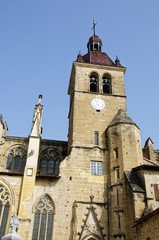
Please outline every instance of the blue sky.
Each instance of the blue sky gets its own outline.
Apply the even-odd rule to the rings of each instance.
[[[52,0],[0,0],[0,112],[3,116],[3,120],[6,121],[9,129],[8,136],[22,136],[27,137],[30,133],[32,121],[34,106],[38,101],[38,95],[43,93],[43,98],[42,102],[44,106],[43,119],[42,123],[43,131],[42,138],[48,139],[67,140],[68,124],[69,98],[67,95],[67,91],[71,70],[72,63],[80,50],[83,54],[87,52],[87,43],[88,39],[92,34],[92,22],[94,17],[97,23],[96,33],[102,39],[103,45],[103,51],[107,53],[113,60],[118,56],[121,62],[127,69],[125,76],[125,80],[127,100],[127,108],[129,116],[134,120],[141,130],[142,146],[147,138],[151,137],[154,142],[154,147],[158,149],[159,143],[159,129],[158,125],[159,113],[158,107],[159,99],[158,91],[159,87],[158,67],[159,61],[159,0],[137,0],[130,1],[126,0],[100,0],[96,1],[92,0],[82,0],[78,1],[72,0],[65,1],[61,0],[56,1]]]

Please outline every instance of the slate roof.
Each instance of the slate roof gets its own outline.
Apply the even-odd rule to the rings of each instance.
[[[146,146],[147,145],[150,140],[153,145],[153,142],[151,138],[150,137],[146,140],[145,145]]]
[[[115,125],[119,123],[123,123],[132,124],[136,125],[138,127],[134,122],[122,108],[120,108],[115,116],[109,125],[109,127]]]
[[[138,166],[134,168],[133,167],[133,171],[144,170],[150,170],[159,171],[159,165],[158,164],[154,165],[148,165],[145,164]]]
[[[143,187],[141,182],[139,178],[137,176],[134,171],[125,171],[125,174],[126,178],[130,185],[134,193],[135,192],[145,193],[145,191],[144,187]]]
[[[135,227],[140,224],[143,223],[143,222],[148,220],[154,216],[158,214],[159,214],[159,208],[156,209],[145,216],[140,218],[141,219],[136,220],[134,225],[131,227]]]

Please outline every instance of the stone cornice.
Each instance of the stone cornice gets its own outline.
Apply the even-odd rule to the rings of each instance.
[[[120,71],[125,73],[126,69],[127,68],[123,67],[110,66],[98,64],[88,63],[83,63],[74,61],[73,64],[80,67],[94,68],[99,69],[107,70],[116,71]]]

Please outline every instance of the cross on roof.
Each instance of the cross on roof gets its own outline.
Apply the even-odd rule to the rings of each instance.
[[[93,20],[93,28],[92,28],[94,32],[94,36],[95,34],[95,27],[97,23],[96,24],[94,18]]]

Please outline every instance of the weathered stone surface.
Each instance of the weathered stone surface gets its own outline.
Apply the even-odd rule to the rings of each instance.
[[[159,184],[159,172],[157,168],[151,166],[159,166],[156,164],[159,159],[159,150],[154,150],[151,141],[148,141],[143,152],[141,145],[140,129],[137,126],[126,113],[126,100],[124,78],[124,74],[126,69],[119,65],[117,66],[107,58],[107,64],[102,65],[100,61],[105,61],[99,58],[99,64],[81,61],[73,63],[68,93],[70,96],[69,127],[68,142],[61,141],[45,140],[41,139],[41,126],[42,110],[41,99],[35,109],[31,134],[29,138],[9,137],[4,136],[0,156],[0,185],[4,185],[10,195],[9,201],[11,215],[17,213],[21,218],[21,224],[18,233],[25,240],[31,240],[32,238],[36,205],[43,196],[47,196],[51,200],[54,207],[53,216],[53,226],[52,239],[57,240],[80,240],[92,238],[96,240],[115,239],[124,239],[133,240],[137,238],[137,229],[131,227],[136,219],[141,218],[146,206],[150,209],[154,210],[159,207],[159,202],[156,198],[154,188],[154,184]],[[39,174],[40,170],[40,158],[43,152],[49,149],[53,149],[59,152],[61,158],[61,162],[58,175],[54,176],[44,173]],[[7,159],[11,149],[18,146],[22,147],[28,152],[26,166],[24,173],[13,169],[6,169]],[[91,74],[95,74],[98,79],[98,92],[90,92],[90,78]],[[108,75],[111,80],[111,93],[107,94],[103,93],[103,78]],[[103,163],[102,174],[91,174],[91,162]],[[91,104],[92,100],[98,98],[104,101],[105,106],[100,112],[93,108]],[[141,236],[146,239],[146,232],[150,231],[148,225],[142,222],[141,232]],[[101,55],[94,51],[94,61]],[[158,232],[156,221],[155,224],[155,237],[158,236]],[[98,144],[95,143],[95,133],[98,133]],[[0,138],[4,127],[1,120]],[[147,163],[149,168],[144,169],[141,167]],[[152,232],[151,238],[155,240]],[[8,233],[8,224],[6,230]]]
[[[119,109],[119,110],[111,122],[110,121],[109,127],[120,123],[135,124],[134,122],[122,108]]]

